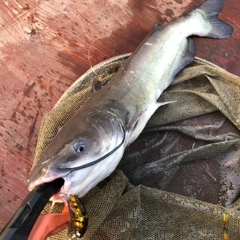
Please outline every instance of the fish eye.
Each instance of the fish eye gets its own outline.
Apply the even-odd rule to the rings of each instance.
[[[73,146],[73,148],[76,154],[80,153],[85,149],[85,145],[84,142],[81,141],[77,141]]]

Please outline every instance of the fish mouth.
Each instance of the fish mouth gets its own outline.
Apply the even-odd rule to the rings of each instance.
[[[37,181],[30,183],[28,187],[28,190],[31,191],[47,183],[50,183],[57,179],[63,179],[64,181],[63,185],[59,188],[59,190],[52,195],[50,199],[50,201],[57,202],[66,202],[67,196],[69,195],[68,193],[70,189],[71,185],[70,181],[67,180],[67,178],[63,177],[56,176],[55,178],[43,179],[42,180],[40,179]]]
[[[63,177],[64,182],[63,186],[53,195],[52,196],[50,199],[50,201],[57,202],[64,202],[66,203],[69,196],[69,193],[68,193],[70,189],[71,185],[71,183],[65,179]]]
[[[67,177],[70,172],[65,172],[65,171],[60,174],[55,172],[51,172],[51,170],[47,169],[49,170],[45,171],[45,174],[40,176],[41,177],[36,177],[40,175],[39,173],[39,169],[41,169],[44,167],[40,165],[34,168],[28,180],[28,189],[30,192],[41,185],[52,182],[53,181],[59,178],[61,178],[64,180],[64,184],[63,185],[59,191],[59,192],[66,189],[70,188],[71,183],[70,182]],[[52,174],[49,174],[50,173]]]

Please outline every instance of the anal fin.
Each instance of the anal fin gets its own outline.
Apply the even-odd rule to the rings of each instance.
[[[195,54],[196,50],[195,48],[195,44],[193,40],[194,39],[189,38],[188,37],[186,46],[180,57],[180,59],[176,68],[174,72],[174,76],[175,76],[188,65],[193,62],[195,58]]]
[[[183,53],[181,62],[184,67],[193,62],[195,57],[196,50],[195,48],[195,44],[193,40],[194,39],[188,38],[187,40],[188,42],[187,47]]]

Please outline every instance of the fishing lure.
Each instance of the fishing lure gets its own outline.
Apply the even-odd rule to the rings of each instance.
[[[70,195],[70,196],[68,200],[68,205],[70,214],[72,221],[75,234],[77,238],[81,238],[85,233],[87,228],[88,222],[88,216],[85,209],[81,203],[79,199],[76,195]]]

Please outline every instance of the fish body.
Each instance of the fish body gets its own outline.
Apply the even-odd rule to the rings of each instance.
[[[194,41],[188,37],[192,35],[205,36],[215,38],[227,38],[231,36],[233,31],[232,27],[217,18],[223,6],[223,0],[208,0],[197,9],[180,18],[176,21],[165,26],[161,25],[156,25],[147,37],[121,67],[108,83],[98,91],[95,91],[89,99],[83,106],[62,128],[52,140],[38,163],[31,172],[29,180],[29,187],[30,191],[40,184],[51,181],[62,176],[66,182],[56,198],[62,198],[67,195],[77,195],[81,197],[114,171],[123,155],[125,148],[139,136],[149,119],[158,108],[167,103],[160,103],[156,101],[179,72],[194,60],[195,54]]]

